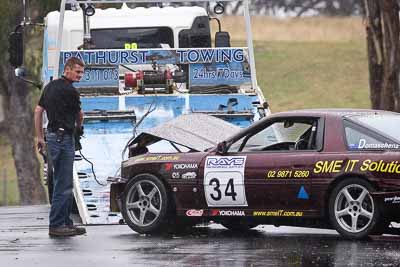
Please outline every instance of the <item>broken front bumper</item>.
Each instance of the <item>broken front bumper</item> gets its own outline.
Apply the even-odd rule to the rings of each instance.
[[[111,182],[110,191],[110,211],[115,212],[120,212],[121,210],[121,198],[125,188],[125,186],[128,180],[124,178],[118,177],[109,177],[106,181]]]

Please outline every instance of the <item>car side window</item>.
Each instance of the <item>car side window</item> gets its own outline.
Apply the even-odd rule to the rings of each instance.
[[[348,149],[353,150],[374,149],[372,148],[377,147],[382,144],[383,144],[383,142],[375,138],[360,130],[354,128],[350,126],[345,126],[345,132]]]
[[[278,138],[276,134],[275,127],[277,126],[272,125],[251,136],[246,136],[237,141],[238,142],[233,143],[229,149],[229,152],[236,152],[255,151],[262,150],[263,147],[269,144],[273,144],[278,142]]]
[[[315,132],[315,125],[311,122],[299,122],[287,120],[285,121],[279,121],[272,124],[254,134],[246,136],[231,145],[228,152],[242,152],[263,151],[286,150],[301,150],[314,149],[314,146],[309,145],[310,140],[315,139],[312,135],[312,128]]]

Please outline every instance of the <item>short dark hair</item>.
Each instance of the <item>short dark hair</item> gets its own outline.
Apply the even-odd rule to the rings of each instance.
[[[84,62],[80,59],[76,57],[72,57],[68,58],[68,59],[65,64],[64,69],[68,67],[71,69],[76,65],[78,65],[82,67],[84,67]]]

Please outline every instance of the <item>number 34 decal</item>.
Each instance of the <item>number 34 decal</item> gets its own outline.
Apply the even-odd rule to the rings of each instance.
[[[213,200],[217,201],[221,200],[222,196],[220,189],[220,183],[218,178],[212,178],[209,183],[209,185],[213,186],[214,183],[215,185],[213,189],[217,192],[217,196],[214,196],[213,192],[211,195],[210,193],[210,195]],[[233,179],[229,179],[229,180],[226,186],[225,192],[225,196],[232,196],[232,200],[236,202],[236,198],[237,194],[234,189],[234,186]]]
[[[241,172],[228,171],[224,172],[219,171],[217,172],[208,172],[205,177],[204,182],[204,187],[208,206],[247,206],[245,194],[244,180]]]

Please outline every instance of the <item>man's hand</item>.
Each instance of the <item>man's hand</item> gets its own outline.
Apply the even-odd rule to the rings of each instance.
[[[38,105],[35,109],[34,120],[35,124],[36,140],[37,147],[40,153],[43,155],[45,154],[46,145],[43,136],[43,117],[44,108]]]
[[[79,136],[79,137],[84,135],[84,127],[82,126],[78,127],[76,129],[76,135]]]
[[[39,153],[43,154],[45,153],[46,145],[46,144],[43,138],[37,138],[37,146]]]

